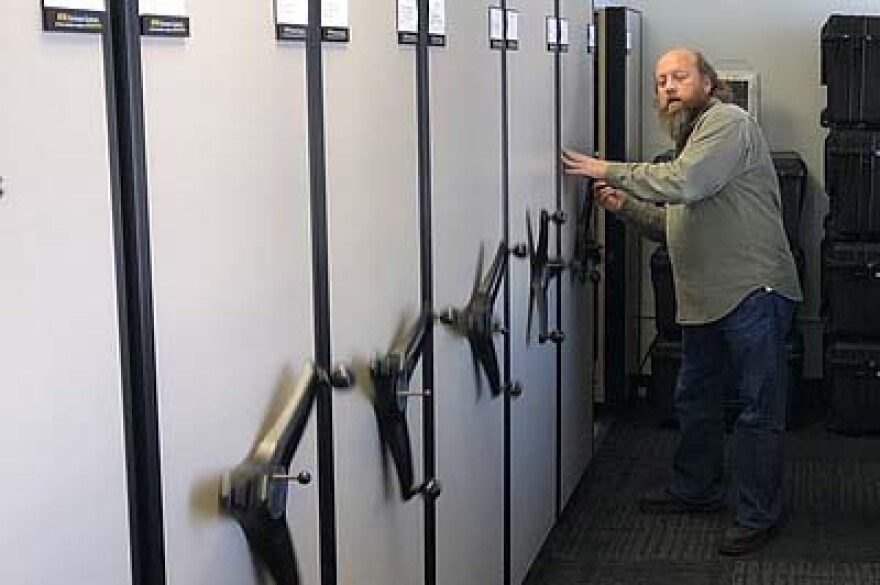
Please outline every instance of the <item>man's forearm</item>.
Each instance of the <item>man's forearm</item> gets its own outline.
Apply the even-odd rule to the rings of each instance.
[[[751,145],[747,130],[748,119],[735,114],[723,105],[716,105],[708,110],[698,121],[693,132],[677,157],[673,161],[654,163],[608,162],[603,169],[607,182],[614,187],[621,189],[643,201],[690,205],[716,194],[743,169],[744,158]]]
[[[642,235],[650,240],[661,243],[666,243],[666,209],[657,205],[636,200],[632,196],[625,200],[623,205],[617,214],[620,218],[637,229]]]

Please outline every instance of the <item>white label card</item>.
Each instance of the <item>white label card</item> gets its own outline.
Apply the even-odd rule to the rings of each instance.
[[[560,28],[560,44],[563,46],[569,46],[569,20],[566,18],[561,19],[559,24]]]
[[[45,8],[50,8],[66,10],[82,10],[100,12],[104,12],[106,8],[104,0],[44,0],[43,4]]]
[[[508,10],[507,15],[507,40],[512,41],[519,41],[518,28],[518,21],[519,15],[518,11]]]
[[[551,16],[546,18],[546,43],[549,45],[555,45],[557,42],[557,19]]]
[[[308,0],[276,0],[276,18],[278,24],[308,26]]]
[[[141,15],[171,16],[182,17],[187,17],[186,0],[140,0],[139,5],[139,11]]]
[[[430,0],[429,9],[429,20],[428,33],[431,35],[446,36],[445,0]]]
[[[489,12],[490,22],[490,40],[495,41],[504,41],[504,15],[501,8],[492,7]]]
[[[409,33],[418,33],[418,0],[398,0],[397,19],[397,26],[398,32]]]
[[[321,21],[323,27],[327,27],[345,29],[349,28],[349,9],[348,0],[322,0],[322,17]]]

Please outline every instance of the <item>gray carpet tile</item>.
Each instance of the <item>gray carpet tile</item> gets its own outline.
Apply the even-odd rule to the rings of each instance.
[[[634,415],[616,422],[606,438],[525,580],[526,585],[792,585],[880,585],[880,438],[850,438],[828,433],[817,415],[811,425],[786,433],[785,493],[787,514],[781,533],[763,549],[744,558],[732,559],[716,554],[723,529],[732,522],[733,511],[711,515],[646,515],[639,512],[635,503],[639,494],[668,480],[670,462],[677,440],[677,431],[659,428],[643,411]],[[736,477],[737,465],[732,436],[727,435],[727,477]],[[737,495],[732,486],[727,496],[731,511]]]
[[[734,563],[729,585],[877,585],[880,581],[880,563],[846,563],[818,561],[762,562],[747,561]]]
[[[803,511],[860,511],[864,512],[880,510],[880,460],[860,458],[851,459],[809,458],[804,457],[790,460],[786,466],[786,480],[785,487],[787,504],[792,510]]]
[[[702,585],[726,585],[726,569],[720,564],[668,563],[659,564],[649,563],[640,564],[605,564],[594,568],[593,572],[583,584],[588,585],[679,585],[683,583],[698,583]]]
[[[527,580],[530,585],[558,585],[563,583],[567,585],[586,585],[591,583],[593,566],[578,562],[573,562],[562,559],[540,558],[535,564]]]
[[[662,561],[694,563],[699,562],[713,562],[717,557],[719,528],[706,526],[699,528],[685,527],[670,521],[667,525],[657,524],[631,529],[624,528],[613,530],[596,528],[590,531],[589,537],[581,541],[588,549],[581,558],[594,557],[596,561],[620,563],[640,563],[650,561]]]
[[[753,555],[752,558],[762,560],[789,560],[851,562],[855,563],[880,561],[880,512],[873,512],[866,514],[842,514],[834,512],[793,512],[781,530],[779,535],[763,549]]]

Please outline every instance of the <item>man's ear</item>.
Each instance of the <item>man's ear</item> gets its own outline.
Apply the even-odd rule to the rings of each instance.
[[[711,95],[713,91],[713,86],[711,78],[708,76],[702,76],[702,84],[704,91],[707,95]]]

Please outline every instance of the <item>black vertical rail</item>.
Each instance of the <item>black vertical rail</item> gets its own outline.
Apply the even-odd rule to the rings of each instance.
[[[504,290],[503,315],[505,334],[503,343],[504,351],[503,362],[505,391],[503,401],[503,581],[504,585],[509,585],[511,581],[511,434],[511,366],[510,362],[511,346],[511,300],[510,271],[506,269],[504,277]],[[507,0],[501,0],[501,5],[503,24],[503,39],[500,59],[501,63],[501,174],[502,236],[506,248],[510,249],[509,195],[510,191],[509,178],[509,151],[510,147],[509,118],[507,27]]]
[[[605,284],[605,366],[604,370],[605,404],[610,407],[622,406],[627,396],[626,347],[626,301],[627,295],[626,270],[626,228],[621,220],[608,212],[605,216],[606,275]],[[626,128],[633,121],[626,119],[626,9],[622,7],[608,7],[604,9],[605,18],[604,45],[600,48],[605,54],[606,69],[603,73],[606,94],[605,99],[606,106],[604,114],[605,138],[603,157],[610,160],[626,160]]]
[[[602,81],[598,57],[600,49],[599,28],[599,13],[591,7],[590,22],[593,29],[592,33],[594,44],[591,57],[593,68],[592,84],[593,104],[591,153],[599,153],[599,135],[601,123],[600,111],[600,89]],[[592,412],[592,421],[595,425],[595,415],[596,395],[598,388],[598,373],[602,357],[599,351],[599,340],[601,324],[601,316],[599,315],[601,290],[604,286],[604,274],[602,280],[593,284],[592,313],[592,363],[590,385],[590,402],[589,406]],[[594,211],[592,218],[593,225],[588,228],[596,230],[596,241],[598,245],[598,230],[601,214]],[[596,451],[596,443],[594,439],[591,443],[591,451],[594,455]],[[587,195],[592,197],[592,193]]]
[[[416,79],[418,130],[418,168],[420,244],[420,293],[422,306],[433,310],[432,189],[431,158],[429,39],[429,0],[418,0],[418,41],[416,51]],[[424,585],[434,585],[436,581],[436,498],[424,497]],[[426,480],[435,477],[435,418],[433,392],[423,398],[422,406],[423,428],[423,476]],[[422,357],[422,375],[424,388],[434,389],[435,383],[433,329],[424,341]]]
[[[108,2],[108,15],[104,40],[104,60],[106,83],[116,271],[120,340],[132,580],[133,585],[162,585],[166,584],[164,548],[162,496],[156,374],[148,198],[147,191],[140,34],[138,0]]]
[[[330,312],[325,139],[321,15],[321,0],[309,0],[309,19],[306,43],[306,62],[310,175],[310,197],[312,240],[313,288],[315,343],[315,359],[318,366],[329,372],[331,361]],[[335,495],[332,395],[328,392],[319,392],[316,398],[318,473],[319,479],[319,552],[321,585],[335,585],[337,581]]]
[[[561,13],[560,0],[554,0],[554,15],[557,20],[554,61],[554,84],[555,88],[554,121],[554,134],[555,150],[554,155],[556,211],[561,211],[563,207],[562,141],[562,83],[561,60],[562,53],[561,42]],[[555,451],[555,516],[558,521],[561,515],[562,489],[562,386],[563,351],[562,343],[556,343],[556,424]],[[563,278],[561,273],[556,278],[557,295],[556,300],[556,330],[564,333],[562,316]],[[556,228],[556,258],[562,258],[562,224],[555,222]]]

